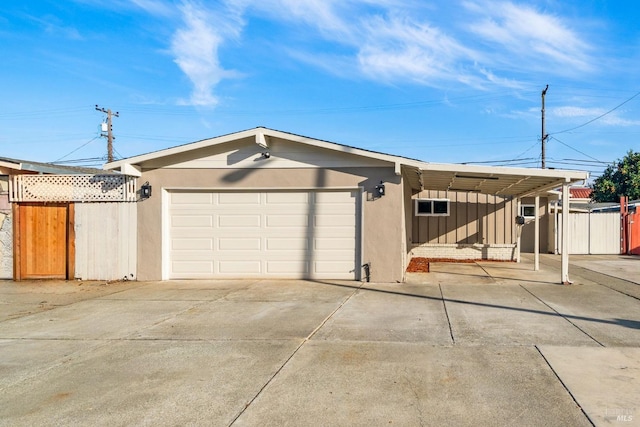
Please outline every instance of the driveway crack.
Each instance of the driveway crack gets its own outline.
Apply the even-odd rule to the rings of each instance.
[[[441,296],[442,303],[444,308],[445,315],[446,317],[452,343],[455,344],[455,338],[453,332],[452,327],[445,300],[441,284],[440,283],[438,284]]]

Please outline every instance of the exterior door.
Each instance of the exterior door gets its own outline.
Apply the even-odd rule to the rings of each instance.
[[[65,203],[22,203],[14,205],[14,222],[14,252],[15,256],[14,275],[15,280],[32,279],[69,279],[73,277],[74,255],[73,220],[73,204]]]

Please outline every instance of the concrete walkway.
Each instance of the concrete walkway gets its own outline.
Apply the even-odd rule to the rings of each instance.
[[[325,281],[186,281],[108,284],[67,282],[27,283],[0,282],[0,425],[237,425],[435,425],[549,426],[640,425],[640,258],[572,258],[570,273],[574,286],[557,285],[559,257],[543,255],[540,271],[534,272],[528,256],[520,263],[433,264],[431,273],[410,275],[406,284],[378,284]]]

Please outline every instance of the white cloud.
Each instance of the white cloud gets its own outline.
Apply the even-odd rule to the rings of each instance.
[[[640,125],[640,120],[634,120],[626,119],[620,116],[617,111],[608,113],[608,110],[601,108],[587,108],[572,106],[563,106],[551,109],[549,112],[556,117],[563,118],[574,118],[582,120],[585,122],[598,118],[593,124],[599,124],[611,126],[635,126]]]
[[[411,19],[398,17],[387,18],[376,16],[368,20],[362,24],[363,41],[358,47],[358,61],[363,73],[377,80],[395,81],[403,79],[409,79],[423,83],[432,83],[439,80],[450,79],[452,75],[467,74],[461,70],[460,63],[473,56],[472,52],[438,29],[425,23],[417,22]]]
[[[165,1],[161,0],[130,0],[134,5],[142,9],[148,13],[159,16],[168,16],[172,15],[174,9],[168,5]]]
[[[468,2],[464,4],[471,13],[484,16],[470,25],[469,30],[494,47],[499,46],[493,58],[502,64],[494,64],[501,67],[551,71],[562,74],[592,70],[588,54],[590,47],[576,32],[570,29],[566,21],[557,16],[540,12],[529,6],[523,6],[508,2],[494,2],[472,3]]]
[[[175,57],[174,61],[186,75],[194,86],[190,99],[183,103],[201,106],[214,106],[219,102],[213,91],[222,79],[234,76],[234,72],[225,70],[220,64],[218,50],[227,38],[235,38],[240,34],[243,24],[239,16],[230,10],[214,13],[195,3],[185,2],[180,7],[184,25],[174,33],[171,43],[171,51]]]
[[[589,45],[561,17],[507,1],[497,3],[485,0],[468,0],[456,11],[439,9],[445,6],[421,3],[408,5],[402,0],[225,0],[215,3],[215,12],[197,3],[185,3],[180,7],[185,25],[173,35],[172,50],[176,62],[193,83],[194,89],[190,104],[213,105],[218,101],[212,91],[222,79],[230,77],[231,73],[223,69],[218,56],[219,47],[228,40],[239,37],[244,27],[243,19],[258,18],[275,22],[289,30],[301,28],[305,37],[281,41],[282,50],[298,60],[340,76],[365,76],[371,80],[394,84],[410,81],[421,85],[436,86],[448,83],[456,83],[484,90],[496,87],[519,89],[523,87],[517,76],[537,70],[552,75],[563,75],[592,70]],[[157,0],[129,0],[151,11],[160,4]],[[312,44],[318,41],[329,44],[327,50],[321,52]],[[455,20],[437,20],[452,13]]]

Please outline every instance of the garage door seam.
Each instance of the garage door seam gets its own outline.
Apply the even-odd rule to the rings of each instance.
[[[262,393],[274,379],[285,367],[305,344],[329,321],[364,285],[364,282],[361,283],[343,302],[334,310],[297,346],[291,354],[269,379],[265,383],[251,400],[245,404],[244,408],[232,419],[228,426],[232,426],[246,411],[251,405]]]

